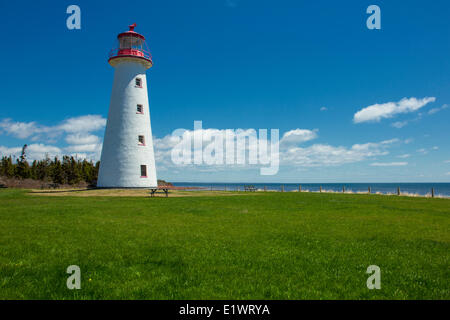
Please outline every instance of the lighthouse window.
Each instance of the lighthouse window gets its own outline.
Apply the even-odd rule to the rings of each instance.
[[[145,140],[143,135],[139,135],[138,137],[139,145],[144,146],[145,144]]]
[[[140,166],[141,170],[141,177],[147,177],[147,167],[146,165],[142,165]]]
[[[136,77],[135,82],[136,87],[140,87],[141,89],[142,85],[142,80],[141,78],[137,78]]]
[[[143,106],[139,104],[137,106],[137,113],[142,114],[143,114]]]

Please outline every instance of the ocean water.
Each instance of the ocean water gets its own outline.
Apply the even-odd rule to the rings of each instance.
[[[450,197],[450,183],[296,183],[298,184],[290,183],[209,183],[187,182],[177,182],[172,185],[187,187],[193,187],[216,190],[244,190],[244,185],[253,185],[258,189],[263,190],[265,186],[268,191],[280,191],[283,185],[285,192],[292,191],[298,191],[300,184],[303,191],[309,191],[318,192],[321,186],[323,191],[327,191],[342,192],[344,186],[346,192],[368,192],[368,188],[370,187],[372,193],[393,194],[397,194],[397,189],[399,186],[401,192],[414,195],[431,195],[432,187],[434,190],[435,196]]]

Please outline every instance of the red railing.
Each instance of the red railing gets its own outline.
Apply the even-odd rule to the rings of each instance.
[[[118,56],[131,56],[142,57],[149,60],[152,60],[152,57],[149,51],[145,50],[141,50],[132,48],[125,48],[121,49],[117,48],[116,49],[112,49],[109,54],[109,58],[115,57]]]

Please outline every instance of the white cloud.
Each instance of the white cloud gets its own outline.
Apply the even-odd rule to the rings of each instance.
[[[58,156],[60,157],[62,153],[60,148],[55,146],[48,145],[42,144],[31,144],[27,146],[26,153],[27,159],[30,161],[43,159],[47,155],[52,158],[53,157]],[[0,145],[0,152],[1,156],[8,156],[10,155],[17,158],[21,153],[23,147],[18,147],[8,148]]]
[[[8,118],[4,119],[0,122],[0,133],[2,133],[16,137],[21,139],[25,139],[33,135],[49,131],[49,127],[39,125],[34,122],[15,122]]]
[[[397,121],[399,122],[395,122],[391,124],[391,126],[399,129],[407,125],[408,123],[408,121]]]
[[[100,139],[98,136],[89,134],[81,133],[76,133],[74,134],[70,134],[66,136],[65,140],[68,144],[77,145],[90,144],[94,144],[98,143]]]
[[[65,148],[64,147],[64,152],[81,159],[84,159],[96,161],[100,160],[102,147],[102,143],[93,143],[89,144],[85,144],[71,145]]]
[[[329,110],[325,107],[322,107],[321,106],[320,111],[326,111]]]
[[[437,108],[433,108],[428,111],[428,114],[431,115],[436,113],[440,111],[448,108],[448,106],[449,105],[445,104],[442,106]]]
[[[422,148],[415,150],[419,153],[423,154],[427,154],[428,152],[425,148]]]
[[[72,153],[68,155],[71,156],[75,158],[75,159],[84,160],[85,160],[85,159],[89,161],[90,160],[96,160],[92,158],[86,153]]]
[[[47,153],[50,156],[56,156],[61,154],[61,149],[55,146],[40,144],[32,144],[28,146],[27,150],[29,157],[33,158],[34,159],[40,159],[44,157]]]
[[[400,140],[396,139],[368,143],[356,144],[349,147],[343,146],[334,146],[327,144],[317,144],[304,147],[300,145],[318,138],[318,130],[302,129],[297,128],[284,133],[279,142],[279,154],[281,165],[301,167],[336,166],[349,163],[353,163],[388,154],[388,148]],[[30,145],[27,153],[30,159],[34,158],[39,159],[44,157],[47,152],[51,156],[67,154],[93,160],[99,160],[101,151],[101,138],[88,132],[104,127],[106,120],[98,116],[85,116],[68,119],[54,127],[41,127],[35,123],[31,126],[36,133],[38,127],[41,132],[62,132],[63,136],[68,144],[65,148],[41,144]],[[168,169],[175,170],[177,166],[172,161],[171,156],[172,148],[180,142],[180,138],[170,134],[160,138],[154,137],[155,158],[159,169]],[[201,129],[204,149],[215,139],[216,135],[224,136],[226,130],[210,129]],[[217,166],[191,166],[192,170],[205,170],[210,171],[227,170],[231,167],[217,165]],[[11,148],[0,147],[0,153],[20,155],[21,147]],[[257,142],[250,139],[250,143],[246,143],[246,151],[253,151],[257,149]],[[194,130],[185,130],[184,135],[193,141],[199,137],[194,134]],[[242,170],[251,168],[251,166],[241,166],[235,165],[234,169]],[[241,130],[244,135],[255,132],[251,129]],[[235,138],[238,130],[232,130],[233,137]],[[257,130],[257,138],[261,139]]]
[[[101,152],[101,144],[84,144],[82,145],[72,145],[64,149],[68,151],[69,152],[97,152],[99,149]]]
[[[3,156],[7,156],[11,155],[12,156],[20,154],[22,147],[10,147],[0,146],[0,154],[3,158]]]
[[[32,141],[53,139],[56,137],[60,136],[64,133],[75,134],[82,134],[86,135],[90,132],[97,131],[104,128],[106,124],[106,119],[105,119],[99,115],[87,115],[85,116],[75,117],[64,120],[62,123],[54,126],[48,126],[40,125],[35,122],[16,122],[9,119],[2,119],[0,122],[0,134],[6,134],[21,139],[26,139],[30,138]]]
[[[105,127],[106,123],[106,119],[99,115],[84,115],[86,116],[81,116],[67,119],[61,124],[57,126],[57,128],[70,133],[83,133],[96,131],[101,129]]]
[[[263,143],[265,142],[270,144],[269,141],[263,140],[258,130],[248,129],[223,130],[215,129],[202,129],[198,130],[184,130],[183,135],[184,140],[191,140],[192,147],[198,139],[202,140],[203,149],[191,152],[194,158],[196,152],[203,153],[205,149],[209,145],[214,141],[216,136],[226,139],[226,132],[231,139],[235,140],[240,132],[243,136],[254,135],[256,139],[249,139],[245,146],[246,157],[248,152],[252,151],[254,155],[258,153],[258,142]],[[154,138],[155,158],[156,162],[167,168],[176,166],[172,162],[171,158],[172,148],[179,144],[181,138],[170,134],[162,138]],[[317,130],[301,129],[298,128],[284,133],[278,143],[280,149],[286,150],[300,144],[317,138]],[[219,164],[213,169],[207,170],[224,170]],[[197,165],[191,169],[199,170],[202,169],[202,166]],[[224,149],[226,149],[225,140],[223,142]],[[270,135],[270,130],[266,133]],[[271,139],[269,136],[265,139]],[[239,167],[237,164],[234,168]]]
[[[283,144],[287,145],[292,144],[298,144],[312,140],[317,138],[317,129],[313,130],[305,129],[300,129],[296,128],[298,129],[288,131],[288,132],[284,133],[284,134],[280,142]]]
[[[404,158],[402,159],[406,158],[409,158],[410,156],[410,154],[405,154],[397,156],[397,158]]]
[[[0,134],[5,134],[13,136],[20,139],[26,139],[33,142],[38,140],[53,144],[59,139],[63,137],[68,146],[63,148],[55,146],[39,143],[29,144],[27,151],[28,160],[45,158],[45,154],[49,154],[51,157],[65,154],[77,155],[78,158],[86,158],[92,160],[99,160],[101,152],[101,138],[90,133],[103,129],[106,124],[106,119],[98,115],[87,115],[82,116],[69,118],[54,126],[47,126],[41,125],[35,122],[15,122],[10,119],[4,119],[0,121]],[[1,154],[18,156],[20,154],[22,147],[8,148],[4,147],[0,147]]]
[[[349,163],[353,163],[362,161],[372,157],[386,155],[388,154],[387,148],[392,144],[398,141],[397,139],[393,139],[374,143],[355,144],[349,148],[342,146],[334,146],[322,144],[316,144],[305,148],[295,147],[289,149],[281,153],[280,156],[281,163],[285,165],[291,165],[311,167],[320,166],[336,166]]]
[[[295,129],[284,133],[280,141],[279,155],[280,159],[280,164],[285,166],[308,167],[331,166],[337,166],[349,163],[353,163],[379,156],[388,155],[388,150],[394,143],[401,142],[397,139],[386,140],[379,142],[372,142],[360,144],[355,144],[350,147],[338,146],[334,146],[326,144],[316,144],[305,147],[299,146],[318,137],[317,130],[301,129]],[[180,142],[180,138],[168,135],[164,137],[154,139],[155,155],[158,168],[174,168],[178,166],[173,164],[171,158],[171,149]],[[205,147],[211,142],[210,138],[216,133],[222,133],[226,130],[208,129],[202,129],[203,139],[203,147]],[[193,142],[194,130],[184,130],[184,137],[189,137]],[[248,150],[256,149],[257,145],[250,144],[245,148]],[[210,170],[224,170],[223,166],[215,166]],[[201,166],[191,166],[189,170],[200,170]],[[233,165],[233,169],[243,169],[241,168]],[[247,165],[246,168],[251,168]]]
[[[426,155],[424,154],[428,154],[430,150],[434,151],[439,149],[439,147],[438,146],[434,146],[428,149],[426,148],[421,148],[416,150],[416,152],[420,153]]]
[[[414,97],[410,98],[404,98],[398,102],[389,102],[381,104],[374,104],[362,109],[354,114],[354,118],[353,119],[354,123],[371,122],[378,122],[384,118],[391,118],[397,114],[413,112],[436,100],[436,97],[426,97],[422,99],[418,99]]]
[[[27,146],[26,153],[27,160],[30,162],[34,160],[39,160],[43,159],[47,156],[51,158],[57,157],[61,159],[63,155],[70,155],[76,157],[80,159],[86,159],[96,161],[100,159],[101,149],[102,144],[83,145],[79,145],[71,146],[64,148],[57,147],[57,146],[41,144],[31,144]],[[14,158],[18,158],[20,155],[22,150],[22,146],[9,148],[8,147],[0,146],[0,157],[6,156],[10,156],[10,155]]]
[[[444,163],[450,163],[450,160],[445,160]]]
[[[370,164],[372,166],[384,167],[393,166],[405,166],[409,163],[407,162],[387,162],[385,163],[375,162]]]

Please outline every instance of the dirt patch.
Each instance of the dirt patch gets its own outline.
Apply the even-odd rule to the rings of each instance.
[[[28,194],[38,196],[64,196],[87,197],[150,197],[149,190],[145,189],[87,189],[74,188],[70,189],[65,189],[61,190],[47,189],[43,190],[39,189],[33,189]],[[188,197],[211,196],[230,196],[242,194],[250,194],[245,192],[221,191],[216,191],[194,190],[190,191],[184,190],[169,190],[169,197]],[[157,192],[154,197],[166,197],[162,191]]]
[[[8,178],[4,176],[0,176],[0,185],[3,185],[9,188],[37,189],[57,189],[86,188],[88,184],[84,182],[78,184],[74,186],[62,184],[55,184],[51,182],[31,179]]]

